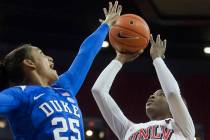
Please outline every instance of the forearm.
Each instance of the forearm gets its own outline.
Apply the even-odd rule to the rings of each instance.
[[[92,64],[95,57],[101,48],[102,46],[102,44],[108,32],[109,27],[108,26],[107,24],[103,24],[92,34],[87,38],[85,40],[82,44],[78,53],[72,64],[68,70],[68,71],[59,77],[59,79],[56,84],[59,86],[70,90],[73,96],[76,96],[77,93],[83,83],[90,68]]]
[[[112,130],[119,139],[123,139],[125,135],[131,124],[131,123],[124,115],[118,106],[113,99],[109,94],[109,92],[115,77],[120,70],[122,66],[122,65],[119,61],[115,60],[108,65],[100,75],[96,82],[95,83],[92,89],[92,92],[95,100],[104,118]]]
[[[80,47],[79,53],[77,54],[84,54],[88,56],[89,57],[93,57],[98,53],[102,46],[102,44],[106,37],[109,30],[109,28],[108,24],[105,23],[101,25],[97,30],[84,40]]]
[[[72,65],[72,66],[69,71],[70,71],[72,79],[72,83],[74,91],[74,93],[77,93],[81,86],[84,81],[87,74],[97,53],[98,53],[102,46],[102,44],[108,32],[109,27],[108,26],[107,24],[103,24],[91,35],[83,42],[80,48],[78,55]]]
[[[195,131],[193,122],[188,110],[184,102],[183,101],[181,96],[179,87],[177,82],[174,77],[161,58],[156,58],[153,62],[154,65],[162,88],[163,90],[169,105],[170,110],[175,121],[182,131],[185,136],[189,138],[193,138],[195,134]]]
[[[172,74],[162,59],[162,58],[159,57],[153,60],[153,64],[154,66],[162,88],[163,88],[164,94],[166,94],[166,96],[169,96],[170,94],[174,94],[174,93],[178,95],[180,95],[180,90],[177,82]]]

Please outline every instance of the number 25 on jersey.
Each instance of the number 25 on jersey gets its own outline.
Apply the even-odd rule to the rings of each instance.
[[[78,128],[80,125],[78,120],[70,118],[69,117],[67,121],[65,118],[61,117],[55,117],[57,118],[53,118],[51,122],[53,126],[55,126],[59,124],[61,124],[61,127],[57,128],[56,127],[53,131],[54,137],[55,140],[76,140],[81,140],[81,137],[80,132]],[[70,135],[70,139],[69,138],[69,137],[62,136],[60,136],[60,133],[64,133],[68,131],[69,131],[69,130],[78,135],[76,136],[78,137],[72,136],[71,137]],[[69,129],[67,123],[68,123],[70,127]]]

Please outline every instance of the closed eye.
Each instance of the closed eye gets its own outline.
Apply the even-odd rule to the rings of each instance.
[[[163,93],[158,96],[164,96],[165,98],[165,94]]]
[[[155,95],[159,96],[164,96],[166,95],[162,92],[160,92]]]

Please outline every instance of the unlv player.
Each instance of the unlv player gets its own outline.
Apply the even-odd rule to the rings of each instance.
[[[164,140],[194,140],[195,131],[193,122],[188,110],[181,96],[179,87],[175,79],[165,64],[162,58],[164,55],[166,47],[166,40],[162,41],[158,35],[155,43],[152,36],[150,40],[151,44],[150,54],[153,60],[153,64],[156,70],[162,89],[163,90],[158,90],[153,94],[149,98],[146,104],[146,113],[150,120],[149,122],[136,124],[127,119],[122,112],[113,99],[109,94],[109,91],[115,77],[120,70],[123,64],[130,61],[134,60],[138,55],[138,54],[129,55],[117,53],[116,58],[106,67],[97,80],[94,85],[92,89],[92,93],[103,116],[110,127],[116,135],[120,140],[153,140],[157,139]]]

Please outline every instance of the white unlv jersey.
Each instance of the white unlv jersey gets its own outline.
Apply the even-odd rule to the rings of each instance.
[[[168,119],[164,120],[156,121],[152,121],[145,123],[135,124],[130,127],[127,132],[124,140],[158,140],[156,139],[163,140],[187,140],[183,135],[181,131],[176,125],[173,119]]]

